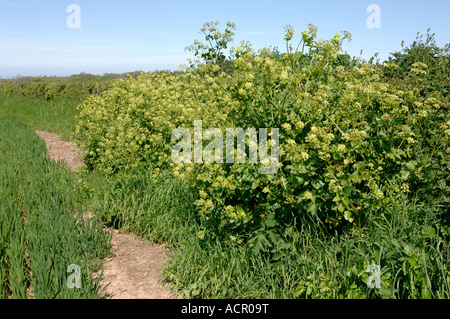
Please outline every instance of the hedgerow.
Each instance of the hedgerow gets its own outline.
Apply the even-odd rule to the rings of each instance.
[[[178,127],[193,128],[193,120],[202,120],[205,125],[215,127],[221,125],[227,118],[226,110],[233,102],[223,88],[229,78],[225,73],[216,78],[207,74],[203,75],[187,72],[182,74],[160,73],[148,73],[135,78],[131,78],[126,81],[120,80],[109,90],[98,96],[91,96],[79,106],[80,113],[78,117],[79,123],[75,130],[73,137],[84,151],[84,160],[87,166],[111,174],[115,173],[119,170],[134,168],[143,163],[151,163],[156,170],[171,167],[171,141],[172,131]]]
[[[115,82],[111,89],[85,100],[79,107],[78,124],[73,137],[83,150],[87,168],[111,175],[147,169],[160,180],[169,174],[174,178],[181,178],[197,196],[194,200],[200,230],[196,230],[200,246],[192,239],[185,243],[187,250],[209,255],[198,247],[214,247],[222,241],[242,249],[242,260],[254,258],[276,272],[282,259],[298,268],[297,260],[305,260],[303,243],[308,246],[308,238],[298,239],[305,229],[314,229],[325,242],[332,235],[342,236],[329,251],[341,250],[346,240],[360,242],[354,246],[360,253],[351,254],[353,267],[338,258],[332,262],[338,273],[330,274],[330,268],[319,258],[317,272],[286,278],[290,291],[295,297],[406,297],[423,298],[448,296],[448,248],[432,248],[424,241],[448,243],[449,146],[450,122],[448,115],[449,100],[445,89],[447,50],[433,49],[436,59],[423,60],[419,58],[429,51],[431,40],[425,46],[413,44],[412,48],[382,64],[352,59],[343,50],[343,42],[352,38],[348,32],[337,33],[331,40],[317,38],[317,28],[310,24],[297,45],[292,43],[295,33],[291,25],[285,28],[286,54],[267,48],[256,51],[246,42],[231,50],[227,58],[222,51],[232,39],[233,24],[227,24],[229,32],[220,33],[213,22],[201,29],[207,38],[215,39],[218,47],[209,47],[197,41],[190,48],[198,57],[177,74],[150,72],[137,77]],[[275,174],[264,174],[262,170],[268,164],[249,161],[251,140],[246,140],[246,163],[229,163],[225,161],[226,142],[219,139],[231,128],[244,130],[267,128],[269,136],[275,136],[279,129],[279,156]],[[211,128],[219,129],[201,143],[202,150],[214,150],[215,162],[195,162],[195,142],[185,163],[175,163],[171,155],[177,139],[172,134],[176,128],[186,128],[193,137],[195,121],[201,121],[204,133]],[[207,284],[178,277],[177,270],[187,256],[176,256],[167,275],[192,296],[209,295]],[[367,267],[375,262],[383,269],[383,289],[374,292],[367,287]],[[416,232],[397,234],[398,240],[391,240],[395,232],[403,232],[414,222],[428,225]],[[189,278],[197,276],[197,267],[183,266]],[[274,152],[273,138],[264,145]],[[316,268],[313,262],[305,262],[309,271]],[[430,82],[443,84],[434,89]],[[318,243],[316,249],[326,249]],[[392,230],[384,233],[383,226]],[[369,241],[370,247],[362,248]]]
[[[277,226],[317,219],[333,228],[360,226],[367,222],[368,212],[375,211],[381,214],[390,214],[392,202],[397,195],[415,193],[430,186],[436,199],[444,198],[448,188],[445,183],[448,178],[448,140],[450,125],[447,112],[449,102],[439,91],[424,96],[412,87],[384,81],[384,73],[397,67],[393,62],[379,66],[367,63],[342,64],[342,42],[351,37],[348,32],[337,33],[330,41],[317,38],[317,28],[311,24],[303,33],[296,52],[290,43],[295,31],[290,26],[286,27],[286,41],[288,52],[279,59],[274,58],[271,49],[254,52],[249,44],[233,50],[234,76],[222,72],[214,63],[199,63],[180,74],[163,74],[149,73],[117,83],[109,90],[98,96],[92,96],[80,105],[79,123],[73,137],[84,150],[84,158],[88,166],[112,174],[120,170],[133,168],[144,163],[151,165],[155,171],[171,168],[174,174],[188,181],[200,193],[196,203],[199,213],[204,219],[205,230],[213,235],[240,236],[259,228],[284,229]],[[170,157],[174,142],[171,138],[172,130],[181,127],[192,129],[194,120],[203,120],[203,128],[220,128],[225,135],[225,128],[280,128],[280,157],[277,174],[265,175],[260,172],[262,163],[214,163],[174,164]],[[417,62],[412,65],[405,78],[416,85],[424,84],[421,78],[429,73],[427,64]]]

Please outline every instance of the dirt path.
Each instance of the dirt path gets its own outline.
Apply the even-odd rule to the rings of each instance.
[[[82,162],[82,158],[77,152],[76,144],[72,142],[67,142],[61,140],[59,135],[42,131],[35,131],[38,136],[45,141],[48,151],[50,158],[57,160],[65,161],[70,169],[74,171],[79,168],[84,166],[84,163]]]
[[[106,288],[107,296],[117,299],[170,299],[176,297],[174,293],[166,287],[162,287],[161,282],[161,276],[163,264],[167,257],[163,245],[154,245],[147,241],[137,238],[135,235],[123,233],[118,230],[113,230],[112,241],[114,256],[105,260],[103,267],[103,277],[101,282],[102,286],[110,285]],[[41,131],[35,133],[45,141],[49,155],[52,159],[65,161],[71,170],[84,166],[81,156],[77,152],[76,144],[72,142],[61,141],[59,135]]]

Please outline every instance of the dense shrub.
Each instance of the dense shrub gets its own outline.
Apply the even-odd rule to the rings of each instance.
[[[110,174],[122,169],[134,168],[141,163],[150,163],[157,169],[169,167],[173,164],[171,158],[171,141],[172,131],[177,127],[193,128],[193,120],[202,120],[204,124],[213,127],[217,127],[227,119],[226,108],[233,102],[226,94],[224,87],[229,80],[229,76],[223,74],[215,78],[207,74],[199,74],[187,73],[177,74],[152,72],[125,81],[121,80],[115,83],[112,88],[98,96],[91,96],[79,106],[80,114],[78,118],[79,122],[73,136],[80,147],[85,150],[84,159],[87,166]]]
[[[294,51],[290,43],[295,31],[289,25],[286,29],[287,54],[276,60],[271,50],[264,49],[256,53],[248,46],[235,48],[234,77],[225,74],[213,63],[201,64],[178,75],[151,73],[116,83],[112,89],[98,96],[92,96],[80,106],[79,124],[73,136],[85,152],[87,166],[111,173],[148,163],[157,170],[172,167],[175,175],[188,180],[200,194],[196,203],[207,230],[213,230],[212,235],[240,235],[260,227],[266,234],[269,228],[276,232],[295,220],[299,223],[317,219],[333,228],[351,224],[360,226],[367,222],[368,212],[376,211],[380,214],[390,214],[393,200],[399,194],[433,190],[433,198],[447,206],[448,180],[448,140],[450,125],[447,113],[448,101],[439,91],[424,95],[414,88],[384,81],[384,73],[396,67],[393,62],[380,66],[364,63],[357,65],[342,62],[342,42],[351,36],[346,32],[338,33],[330,40],[317,39],[317,28],[311,25],[302,34],[302,51]],[[267,175],[261,173],[262,163],[200,163],[175,165],[170,158],[173,142],[171,138],[172,131],[179,126],[192,129],[194,120],[203,120],[203,128],[220,128],[225,137],[225,128],[280,128],[280,157],[277,174]],[[422,62],[413,64],[404,78],[420,87],[422,77],[428,74],[428,66]]]
[[[255,52],[247,42],[233,49],[227,59],[220,51],[196,45],[206,50],[195,63],[178,74],[150,73],[115,83],[110,90],[88,98],[79,108],[78,124],[73,136],[83,150],[87,167],[114,176],[114,189],[107,193],[108,202],[101,214],[110,221],[152,236],[158,232],[146,223],[162,229],[160,236],[179,243],[183,252],[175,256],[166,272],[167,278],[190,297],[207,296],[235,297],[264,296],[285,297],[316,298],[409,298],[448,297],[449,171],[448,165],[450,125],[447,94],[429,85],[429,79],[444,79],[447,70],[438,71],[432,61],[400,62],[411,58],[409,51],[383,64],[375,64],[350,58],[342,49],[343,41],[351,38],[348,32],[337,33],[331,40],[318,39],[316,26],[309,25],[295,49],[292,45],[294,29],[286,26],[286,54],[267,48]],[[175,164],[170,155],[176,142],[172,134],[175,128],[187,128],[193,137],[195,120],[202,120],[203,134],[210,128],[218,128],[223,138],[227,128],[268,128],[272,137],[279,128],[279,157],[276,174],[262,174],[263,162],[225,163],[226,153],[217,151],[227,146],[216,130],[213,142],[203,138],[203,147],[213,150],[217,162],[194,163],[192,151],[189,163]],[[184,213],[164,195],[160,203],[151,191],[168,174],[173,175],[163,184],[171,191],[179,189],[173,178],[181,177],[195,196],[196,219]],[[167,201],[179,225],[193,224],[197,237],[175,238],[157,216],[167,216],[159,204]],[[367,286],[368,268],[372,263],[382,268],[381,289],[373,290]],[[247,160],[252,141],[245,140]],[[147,168],[150,174],[133,175]],[[273,151],[271,141],[264,145]],[[422,225],[412,231],[413,225]]]
[[[260,233],[268,247],[273,246],[281,235],[272,237],[275,242],[270,242],[269,232],[282,233],[283,225],[317,219],[334,228],[350,223],[360,226],[367,222],[368,213],[391,214],[391,206],[397,195],[432,191],[433,200],[448,206],[448,151],[449,121],[447,113],[448,101],[438,92],[425,98],[418,92],[383,81],[383,73],[391,64],[379,67],[366,63],[344,67],[341,62],[341,43],[349,34],[337,34],[329,41],[317,39],[315,26],[311,26],[301,36],[309,52],[292,52],[275,61],[266,50],[256,54],[250,50],[241,53],[235,64],[235,76],[226,90],[234,102],[229,117],[232,127],[253,128],[281,128],[279,171],[274,175],[260,174],[261,164],[213,164],[193,165],[195,184],[200,190],[197,205],[208,229],[214,229],[214,234],[243,234],[242,229],[251,230],[260,227]],[[423,74],[412,71],[407,74],[410,81],[418,81]],[[291,40],[293,30],[288,28],[286,40]]]
[[[421,96],[427,96],[436,92],[440,92],[443,96],[448,98],[450,91],[450,43],[441,48],[436,43],[434,33],[431,33],[429,28],[425,39],[423,34],[418,33],[414,42],[410,46],[405,46],[402,42],[403,52],[394,52],[387,62],[391,63],[393,67],[385,69],[385,76],[388,81],[393,81],[402,84],[411,89],[420,91]],[[412,77],[409,76],[410,72],[420,76]]]

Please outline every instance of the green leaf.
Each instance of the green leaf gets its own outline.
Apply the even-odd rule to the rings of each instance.
[[[273,213],[269,213],[266,218],[264,222],[266,226],[270,228],[275,227],[273,226],[277,225],[277,223],[274,217],[274,214]]]
[[[411,162],[406,163],[406,165],[405,165],[408,169],[412,171],[415,170],[416,167],[414,162],[413,161]]]
[[[362,177],[360,176],[358,171],[353,172],[350,176],[350,180],[355,183],[360,183],[362,181]]]
[[[417,264],[417,259],[413,257],[408,257],[406,258],[410,265],[413,267]]]
[[[426,284],[425,286],[423,286],[421,294],[422,295],[422,299],[432,299],[431,291],[430,290]]]
[[[342,203],[347,206],[351,203],[350,202],[348,198],[344,197],[343,199],[342,197]]]
[[[317,190],[321,189],[324,185],[324,183],[320,180],[316,181],[311,182],[311,185]]]
[[[343,188],[343,193],[348,197],[350,197],[355,189],[355,187],[353,186],[347,186]]]
[[[300,165],[298,169],[298,172],[301,174],[305,174],[307,173],[307,169],[304,167],[306,166]]]
[[[204,239],[205,235],[205,231],[203,230],[201,230],[196,233],[196,234],[198,238],[203,239]]]
[[[354,220],[352,216],[352,213],[349,211],[345,211],[344,216],[344,218],[348,221],[352,223]]]
[[[401,149],[394,149],[393,151],[393,155],[398,158],[402,158],[401,157],[406,155],[406,153]]]
[[[407,180],[410,175],[410,172],[402,170],[400,173],[401,175],[402,180]]]
[[[315,203],[314,201],[313,204],[312,202],[308,209],[308,212],[312,213],[314,215],[318,214],[317,213],[317,207]]]
[[[282,259],[284,257],[285,257],[286,254],[283,252],[277,252],[273,255],[272,259],[275,261]]]

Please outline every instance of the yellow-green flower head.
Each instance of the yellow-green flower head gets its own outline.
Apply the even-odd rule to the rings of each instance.
[[[290,25],[288,25],[284,27],[285,31],[286,31],[285,38],[283,38],[287,41],[290,41],[292,38],[295,32],[292,26]]]

